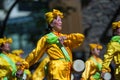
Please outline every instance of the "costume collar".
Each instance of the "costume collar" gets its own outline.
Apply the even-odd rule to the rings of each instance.
[[[53,32],[56,36],[60,36],[62,34],[60,32],[54,31]]]
[[[119,42],[120,44],[120,36],[113,36],[111,40],[113,42]]]

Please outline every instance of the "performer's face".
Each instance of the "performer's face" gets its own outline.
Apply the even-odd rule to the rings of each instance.
[[[10,44],[9,43],[5,43],[2,47],[2,51],[9,52],[10,50]]]
[[[93,55],[99,56],[100,54],[100,49],[96,48],[94,48],[92,54],[93,52]]]
[[[116,34],[119,35],[120,35],[120,28],[117,28],[116,30]]]
[[[53,23],[52,21],[51,25],[53,29],[54,30],[58,32],[60,32],[62,29],[62,21],[60,17],[61,16],[57,16],[57,18],[53,20]]]

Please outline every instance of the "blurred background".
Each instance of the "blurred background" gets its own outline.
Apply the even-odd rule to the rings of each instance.
[[[91,43],[98,43],[102,44],[103,48],[103,49],[100,56],[103,60],[103,56],[106,50],[106,46],[110,39],[112,35],[112,30],[111,26],[112,22],[120,20],[120,0],[0,0],[0,37],[5,37],[3,36],[10,37],[13,39],[13,43],[11,45],[11,50],[18,49],[23,49],[25,53],[24,53],[23,57],[25,58],[36,46],[37,41],[45,34],[47,26],[46,23],[44,14],[48,11],[50,11],[53,9],[58,9],[64,13],[63,25],[63,29],[62,33],[68,33],[79,32],[84,34],[85,36],[85,40],[83,44],[78,48],[74,50],[73,51],[73,59],[81,59],[85,61],[87,60],[90,55],[89,52],[89,48],[88,44]]]

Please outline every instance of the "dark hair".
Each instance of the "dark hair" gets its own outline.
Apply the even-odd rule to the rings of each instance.
[[[117,28],[112,30],[113,32],[113,36],[117,35],[117,31],[118,27]]]
[[[2,52],[2,48],[4,45],[5,44],[1,44],[0,49],[0,54]]]
[[[46,34],[51,32],[52,30],[52,28],[49,23],[48,26],[46,29]]]

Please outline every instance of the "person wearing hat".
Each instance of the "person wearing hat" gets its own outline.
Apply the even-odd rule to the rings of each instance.
[[[26,80],[29,80],[31,77],[31,73],[29,69],[24,69],[24,64],[21,64],[19,61],[17,64],[16,62],[17,68],[17,70],[23,70],[23,75],[21,76],[18,74],[20,78],[23,77],[24,74],[26,76]],[[22,59],[23,59],[22,56],[22,54],[25,52],[21,49],[17,49],[15,50],[14,50],[11,52],[12,54],[17,56]]]
[[[38,41],[36,48],[26,57],[26,62],[27,60],[30,65],[30,66],[35,64],[43,55],[46,52],[48,55],[50,59],[49,63],[48,64],[48,76],[47,80],[70,80],[71,67],[72,61],[72,51],[71,51],[72,49],[77,47],[81,45],[82,44],[84,39],[84,35],[80,33],[63,34],[61,33],[62,27],[62,23],[63,13],[56,9],[52,9],[54,10],[46,13],[45,14],[46,20],[48,24],[49,33],[48,33],[40,38]]]
[[[0,65],[0,79],[7,80],[15,80],[16,78],[17,67],[16,63],[18,63],[18,62],[22,64],[23,66],[24,64],[24,68],[28,68],[29,66],[29,65],[25,60],[20,58],[17,56],[10,53],[10,44],[12,43],[12,39],[10,38],[6,39],[8,38],[0,38],[0,62],[1,60]]]
[[[7,54],[9,52],[10,48],[10,43],[12,43],[12,39],[10,38],[8,39],[4,38],[0,38],[0,79],[8,79],[9,75],[10,76],[12,75],[9,73],[13,72],[13,74],[16,70],[16,66],[15,63],[11,61],[11,65],[12,63],[14,65],[12,71],[10,67],[12,66],[8,63],[10,62],[8,62],[3,58],[2,57],[1,53],[2,54]],[[11,59],[10,58],[10,60],[11,60]]]
[[[91,43],[90,45],[89,43],[91,57],[85,62],[85,69],[82,74],[82,78],[79,80],[102,80],[101,76],[100,72],[101,74],[102,64],[102,59],[99,57],[100,53],[101,49],[102,51],[102,45],[93,43]]]
[[[111,72],[110,65],[110,64],[113,59],[115,66],[115,70],[114,74],[115,76],[115,80],[120,80],[120,21],[115,21],[117,22],[113,22],[112,25],[113,32],[113,36],[107,46],[107,50],[105,54],[104,55],[103,65],[101,66],[103,66],[102,69],[102,75],[103,77],[106,72]]]

